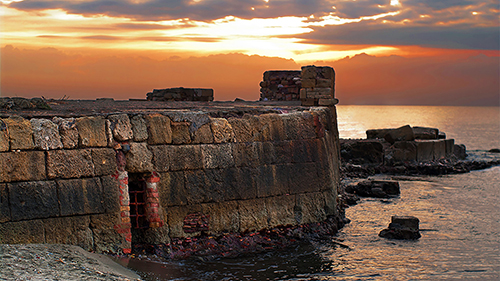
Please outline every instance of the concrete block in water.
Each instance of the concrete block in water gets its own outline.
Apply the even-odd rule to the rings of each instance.
[[[148,144],[170,144],[172,141],[172,134],[170,122],[170,119],[166,116],[159,114],[151,114],[144,117],[146,122],[148,133]]]
[[[45,153],[41,151],[22,151],[20,152],[12,152],[0,153],[0,182],[29,181],[42,180],[46,178]]]
[[[430,141],[421,140],[417,140],[416,142],[417,148],[417,162],[433,161],[434,159],[434,142]]]
[[[51,121],[47,119],[32,119],[30,120],[33,130],[33,136],[35,148],[43,150],[55,149],[59,149],[63,148],[63,146],[57,125]]]
[[[9,190],[9,197],[11,212],[11,217],[13,221],[24,220],[28,220],[40,218],[45,218],[59,216],[59,210],[58,195],[55,182],[53,181],[34,181],[30,182],[23,182],[11,183],[7,185]]]
[[[147,147],[146,143],[130,143],[130,150],[126,154],[126,170],[133,173],[150,172],[154,170],[153,164],[152,162],[153,158],[153,154]]]
[[[461,144],[457,145],[454,145],[453,150],[453,154],[459,159],[464,160],[467,156],[466,149],[465,145]]]
[[[59,180],[57,182],[57,188],[59,197],[61,212],[61,216],[82,215],[87,214],[104,213],[103,194],[103,189],[100,180],[97,178],[91,178],[89,179],[81,179]]]
[[[77,150],[56,150],[47,152],[47,174],[48,178],[72,178],[89,177],[94,176],[94,165],[92,161],[91,149],[79,149]]]
[[[436,140],[432,142],[434,142],[434,146],[433,150],[434,152],[433,156],[434,160],[438,160],[446,157],[446,145],[445,140]]]
[[[79,147],[106,147],[108,143],[106,132],[106,119],[99,117],[81,117],[76,119],[76,126],[78,130],[79,136]]]
[[[65,118],[55,117],[51,120],[58,125],[59,133],[64,148],[69,149],[76,148],[78,145],[79,134],[78,131],[75,118]]]
[[[434,139],[438,139],[438,135],[439,131],[437,128],[419,127],[414,127],[412,128],[415,136],[415,139],[429,140]]]
[[[110,121],[110,128],[112,132],[113,138],[118,141],[125,141],[130,140],[133,138],[133,134],[132,125],[129,118],[127,114],[114,114],[116,115],[111,115],[106,118]]]
[[[13,150],[29,150],[34,149],[33,132],[31,122],[28,120],[18,116],[12,116],[6,119],[3,119],[3,121],[6,126],[9,133],[10,149]]]
[[[113,149],[109,148],[96,148],[91,150],[92,159],[94,166],[94,174],[97,176],[106,175],[110,175],[114,174],[117,169],[116,158],[116,153]]]

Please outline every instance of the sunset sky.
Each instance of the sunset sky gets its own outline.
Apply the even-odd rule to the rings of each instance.
[[[79,0],[65,1],[43,0],[0,0],[1,96],[11,96],[83,99],[110,97],[117,99],[143,98],[151,89],[173,87],[205,87],[214,89],[216,100],[232,100],[237,97],[257,101],[262,73],[267,70],[293,70],[309,64],[333,66],[337,73],[336,94],[342,104],[423,104],[446,105],[500,105],[500,91],[500,9],[498,0],[476,1],[439,0],[168,0]]]

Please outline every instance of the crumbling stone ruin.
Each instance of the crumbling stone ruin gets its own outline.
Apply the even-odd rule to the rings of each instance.
[[[335,107],[305,107],[283,104],[275,105],[211,103],[128,101],[101,100],[97,101],[67,101],[51,104],[52,110],[18,110],[14,112],[0,109],[0,243],[58,243],[78,245],[85,249],[98,252],[130,253],[133,243],[163,244],[178,238],[256,231],[273,227],[321,222],[338,215],[337,202],[337,190],[339,183],[339,143]]]
[[[151,92],[147,94],[147,100],[152,101],[214,101],[214,93],[213,89],[193,88],[186,88],[180,87],[178,88],[155,89]]]
[[[335,73],[332,67],[319,67],[312,65],[302,67],[300,71],[266,71],[263,76],[263,80],[260,84],[261,88],[260,100],[263,101],[271,100],[276,101],[284,100],[289,101],[300,100],[303,106],[333,106],[339,102],[335,97]]]

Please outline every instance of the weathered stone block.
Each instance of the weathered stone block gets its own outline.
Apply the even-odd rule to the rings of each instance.
[[[192,143],[196,144],[201,143],[207,144],[215,142],[214,141],[214,137],[212,131],[211,126],[209,123],[201,126],[192,133],[193,137],[192,136],[193,140]]]
[[[392,129],[371,129],[366,131],[367,137],[367,139],[384,139],[384,136]]]
[[[101,182],[103,193],[103,204],[106,213],[117,212],[120,210],[120,198],[119,200],[120,192],[119,183],[117,179],[116,179],[111,176],[105,176],[101,178]]]
[[[205,145],[201,145],[201,149],[203,160],[203,168],[206,169],[227,168],[236,166],[234,161],[232,152],[233,144],[228,143],[224,144],[210,145],[212,144]]]
[[[316,88],[312,89],[308,89],[307,91],[306,98],[325,99],[333,98],[333,93],[332,88]]]
[[[354,164],[367,164],[365,163],[379,164],[383,162],[384,156],[384,151],[383,146],[381,142],[376,140],[345,140],[341,142],[341,152],[342,160]]]
[[[134,173],[146,172],[150,172],[154,170],[152,160],[153,160],[153,156],[152,152],[148,150],[146,143],[130,143],[130,150],[127,152],[126,157],[127,161],[126,166],[126,171]]]
[[[318,147],[320,143],[317,139],[309,139],[305,140],[298,140],[290,141],[290,147],[292,155],[292,163],[297,163],[314,162],[319,160]]]
[[[222,118],[211,118],[211,122],[210,124],[213,134],[214,139],[214,143],[220,143],[233,142],[234,138],[234,135],[232,127],[226,119]]]
[[[79,147],[106,147],[108,143],[106,132],[106,120],[102,117],[81,117],[76,119],[76,126],[78,130],[79,136]]]
[[[191,143],[191,138],[189,130],[190,124],[189,122],[171,122],[172,138],[172,143],[175,144],[187,144]]]
[[[123,236],[114,229],[114,226],[119,224],[120,213],[110,213],[112,214],[107,214],[91,215],[90,227],[93,233],[94,247],[96,252],[103,253],[121,253],[125,243]]]
[[[59,130],[57,125],[51,121],[47,119],[32,119],[30,120],[33,130],[33,136],[35,148],[43,150],[55,149],[59,149],[63,148],[63,144],[62,144],[60,135],[59,134]]]
[[[180,145],[178,146],[169,146],[168,149],[170,149],[170,170],[173,171],[184,170],[203,169],[203,157],[200,145]]]
[[[312,98],[307,98],[307,92],[305,88],[304,90],[304,98],[301,98],[301,105],[304,106],[315,106],[316,104],[316,99]],[[301,88],[301,92],[302,94],[302,90]]]
[[[258,169],[249,167],[242,167],[240,168],[233,168],[221,170],[211,170],[211,172],[221,174],[221,177],[217,176],[218,177],[212,176],[212,179],[219,180],[223,180],[223,189],[222,197],[224,201],[235,200],[253,199],[257,197],[257,184],[259,173]]]
[[[317,171],[317,167],[315,163],[298,163],[290,166],[288,173],[289,183],[290,187],[289,194],[295,194],[309,192],[316,192],[322,190],[322,185]]]
[[[292,195],[285,195],[281,196],[271,197],[265,199],[266,201],[265,205],[266,205],[268,213],[268,228],[272,228],[277,226],[281,226],[292,225],[296,224],[294,210],[296,198]]]
[[[434,159],[434,144],[432,141],[428,141],[422,140],[420,141],[418,140],[415,142],[417,146],[417,162],[433,161]]]
[[[222,202],[225,196],[227,196],[228,188],[223,175],[219,170],[193,170],[184,172],[185,178],[185,187],[188,195],[187,200],[189,205],[213,202]]]
[[[59,216],[59,209],[58,196],[55,182],[51,181],[36,181],[32,182],[20,182],[8,184],[10,198],[9,199],[11,207],[11,216],[13,221],[34,219],[39,218],[45,218]]]
[[[169,118],[163,115],[159,114],[153,114],[145,116],[148,132],[148,144],[168,144],[172,142],[172,134],[170,122],[171,122]]]
[[[321,106],[333,106],[337,104],[338,104],[339,100],[335,98],[331,98],[323,99],[325,98],[320,98],[318,101],[318,105]]]
[[[258,152],[257,147],[259,143],[255,142],[250,142],[246,143],[236,143],[232,145],[232,153],[234,161],[235,166],[238,167],[246,166],[255,167],[259,164],[259,158],[260,154]]]
[[[294,207],[296,223],[301,224],[319,222],[326,220],[326,202],[323,193],[316,192],[314,193],[300,194],[296,195],[296,206]]]
[[[44,152],[38,151],[27,151],[23,152],[8,152],[0,153],[0,182],[25,181],[31,181],[42,180],[46,178],[45,160],[45,156]]]
[[[466,159],[467,156],[466,149],[465,145],[461,144],[457,145],[454,145],[453,149],[453,153],[455,157],[462,160]]]
[[[238,118],[229,118],[228,121],[232,128],[234,133],[234,140],[237,142],[252,142],[253,140],[253,135],[255,128],[252,127],[248,119]]]
[[[275,163],[281,164],[282,163],[292,163],[292,155],[293,155],[291,143],[290,141],[281,141],[279,142],[273,142],[274,149],[276,157],[276,159]]]
[[[258,173],[255,179],[257,187],[257,197],[262,198],[273,196],[282,195],[289,193],[289,179],[288,179],[291,168],[287,165],[269,165],[265,166],[258,167]]]
[[[10,148],[10,143],[9,136],[6,123],[1,119],[0,120],[0,152],[8,151]]]
[[[314,126],[314,120],[313,115],[309,112],[300,112],[302,113],[281,114],[286,134],[286,139],[289,140],[306,139],[311,138],[315,138],[316,134]]]
[[[132,126],[133,138],[134,142],[142,142],[147,140],[148,138],[148,131],[147,127],[146,122],[142,116],[140,115],[136,115],[129,119]]]
[[[94,176],[94,165],[92,161],[91,150],[89,149],[81,149],[79,150],[61,150],[51,151],[47,152],[47,176],[50,178],[72,178],[89,177]]]
[[[246,200],[238,201],[238,206],[240,218],[240,232],[251,231],[257,231],[268,227],[268,214],[267,207],[265,203],[267,199],[261,198],[263,199],[258,199]]]
[[[7,129],[9,133],[10,149],[13,150],[29,150],[34,149],[33,135],[32,128],[30,121],[21,117],[17,116],[12,116],[6,119],[2,119],[7,126]]]
[[[160,174],[160,182],[158,191],[160,199],[160,205],[166,208],[173,206],[187,205],[188,201],[188,198],[190,195],[185,187],[184,180],[184,173],[181,171],[177,172],[169,172]]]
[[[116,157],[116,153],[113,149],[107,148],[97,148],[95,149],[91,149],[91,153],[92,159],[94,166],[94,173],[96,176],[107,175],[111,175],[115,173],[117,169]]]
[[[112,132],[113,137],[118,141],[124,141],[131,140],[133,137],[132,125],[129,118],[127,114],[118,114],[114,115],[110,115],[107,119],[110,121],[110,128]]]
[[[82,179],[60,180],[57,181],[57,187],[61,209],[61,216],[65,216],[91,214],[104,213],[103,189],[100,180],[97,178],[91,178],[89,179]]]
[[[45,243],[54,244],[69,244],[78,246],[88,251],[93,251],[93,238],[91,229],[89,228],[90,220],[89,216],[78,216],[76,217],[70,217],[54,218],[44,219],[43,224],[45,231]]]
[[[307,79],[314,79],[317,77],[317,73],[316,68],[315,66],[305,66],[301,67],[301,76],[302,80]]]
[[[59,130],[59,134],[64,148],[69,149],[74,148],[78,146],[78,142],[79,136],[75,118],[65,118],[55,117],[51,120],[58,125]]]
[[[306,78],[301,80],[302,84],[302,88],[312,88],[316,87],[316,79],[314,78]]]
[[[44,230],[42,220],[29,220],[31,221],[8,222],[0,225],[0,244],[14,244],[45,243]]]
[[[238,208],[238,203],[235,201],[229,201],[231,202],[217,203],[212,203],[202,204],[202,213],[210,216],[209,223],[209,229],[208,234],[218,234],[226,232],[238,232],[240,223]]]
[[[167,213],[170,237],[173,238],[192,237],[200,234],[200,232],[186,233],[183,228],[184,224],[184,218],[190,214],[201,213],[202,210],[201,205],[195,205],[193,206],[175,206],[166,209]]]
[[[149,146],[149,148],[153,155],[153,160],[154,170],[158,172],[165,172],[169,171],[171,162],[171,157],[170,152],[171,154],[172,149],[170,146],[164,145],[160,145],[156,146]]]
[[[9,193],[6,184],[0,184],[0,223],[3,223],[11,220],[11,216],[9,202]]]
[[[253,144],[255,147],[258,155],[256,159],[258,165],[266,165],[273,164],[277,162],[277,159],[275,147],[273,142],[254,142]],[[234,154],[234,149],[233,151],[233,156]]]
[[[314,87],[321,88],[333,88],[334,83],[333,82],[331,79],[319,78],[317,78],[316,81],[316,86]]]
[[[281,115],[275,114],[263,114],[258,117],[261,125],[260,131],[263,132],[268,131],[269,138],[265,138],[266,134],[263,134],[264,138],[260,141],[278,141],[285,140],[287,137],[284,121]]]

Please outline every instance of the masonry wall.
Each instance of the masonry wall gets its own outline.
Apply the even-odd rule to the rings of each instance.
[[[72,118],[30,119],[15,117],[0,119],[0,243],[61,243],[78,245],[86,249],[101,252],[129,252],[133,241],[156,244],[169,242],[171,238],[196,236],[203,232],[216,235],[225,232],[252,231],[282,225],[294,225],[325,220],[329,215],[336,215],[336,205],[339,170],[338,154],[339,146],[335,107],[293,110],[285,114],[272,113],[225,118],[215,118],[204,112],[168,111],[145,114],[117,114]],[[136,176],[145,180],[146,215],[149,226],[135,231],[130,220],[131,202],[129,190]]]

